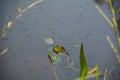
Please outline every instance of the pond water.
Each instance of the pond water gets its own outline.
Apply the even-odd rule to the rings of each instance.
[[[0,49],[3,49],[7,47],[11,49],[5,54],[0,56],[0,80],[52,80],[56,80],[55,76],[53,72],[53,66],[50,62],[48,56],[48,48],[52,47],[50,46],[52,45],[46,44],[44,40],[47,38],[51,38],[54,40],[54,44],[58,44],[64,46],[69,54],[70,59],[74,61],[74,67],[79,68],[79,53],[80,49],[79,45],[83,42],[86,57],[88,62],[89,68],[91,68],[98,64],[101,71],[106,69],[109,70],[114,63],[116,63],[117,59],[106,38],[107,34],[111,39],[115,45],[119,52],[119,47],[114,29],[112,29],[105,19],[102,17],[95,7],[96,2],[95,4],[94,0],[44,0],[44,1],[38,4],[31,8],[23,14],[20,18],[13,22],[13,26],[9,29],[7,36],[0,42]],[[19,6],[22,10],[23,9],[33,2],[37,1],[35,0],[5,0],[0,2],[0,26],[4,25],[7,15],[9,19],[13,21],[16,17],[17,9]],[[79,72],[69,69],[63,67],[63,65],[58,63],[57,68],[57,74],[59,78],[59,80],[72,80],[78,77],[79,77]],[[106,13],[109,18],[111,18],[111,13],[109,7],[106,5],[102,5],[102,4],[98,6],[100,6],[102,10]],[[119,80],[120,76],[116,77],[112,77],[108,80]],[[119,72],[118,67],[113,71],[117,73]],[[88,79],[91,80],[96,80],[94,79]],[[103,80],[103,78],[99,79]],[[76,46],[78,47],[73,47]]]

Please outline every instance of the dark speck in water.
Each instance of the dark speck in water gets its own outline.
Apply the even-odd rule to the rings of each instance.
[[[30,39],[32,39],[32,36],[31,36],[27,34],[26,37]]]
[[[0,15],[1,17],[2,13],[0,10]]]
[[[15,56],[17,55],[13,54],[14,57],[17,57]]]
[[[23,24],[25,23],[22,21],[17,21],[18,23]]]
[[[88,6],[89,4],[90,3],[85,3],[85,6]]]
[[[26,32],[29,30],[27,28],[23,28],[23,31]]]
[[[6,64],[8,62],[4,60],[4,61],[1,62],[4,64]]]
[[[79,12],[80,15],[82,15],[82,12]]]
[[[27,35],[25,36],[28,38],[31,36]]]
[[[34,70],[32,69],[27,69],[29,70],[27,71],[34,72]]]
[[[45,69],[45,70],[49,68],[47,66],[43,68]]]
[[[44,77],[46,74],[44,71],[43,73]]]
[[[26,64],[30,61],[25,60],[24,63]]]
[[[13,49],[11,48],[10,46],[9,50]]]

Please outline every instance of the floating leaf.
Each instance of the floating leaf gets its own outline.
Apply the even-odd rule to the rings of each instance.
[[[9,48],[5,48],[1,53],[0,51],[0,55],[2,55],[6,53],[7,51],[8,53]]]
[[[85,80],[88,72],[88,66],[87,61],[85,57],[84,52],[83,44],[81,44],[80,55],[80,80]]]

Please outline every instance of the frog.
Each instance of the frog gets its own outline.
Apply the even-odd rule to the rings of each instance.
[[[48,58],[49,56],[50,61],[52,64],[56,64],[56,63],[60,62],[60,57],[58,56],[54,53],[49,51],[48,54]]]
[[[52,47],[48,48],[48,56],[49,58],[51,63],[55,64],[59,62],[60,62],[61,56],[64,55],[65,52],[65,55],[69,55],[70,54],[66,53],[66,49],[62,46],[60,45],[56,45],[54,44],[54,40],[53,39],[49,37],[50,38],[46,38],[45,41],[45,42],[51,46]]]
[[[52,48],[53,52],[54,52],[58,54],[63,53],[67,52],[66,51],[64,47],[59,45],[56,45]]]

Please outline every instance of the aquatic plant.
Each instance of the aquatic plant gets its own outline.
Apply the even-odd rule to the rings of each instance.
[[[116,34],[118,41],[120,47],[120,39],[119,30],[116,18],[115,11],[112,5],[112,1],[110,0],[106,0],[108,4],[110,7],[110,8],[112,15],[112,22],[107,16],[106,14],[105,16],[105,14],[96,3],[95,8],[96,6],[96,8],[99,12],[106,20],[110,25],[116,32]],[[118,51],[117,50],[113,44],[113,43],[109,36],[106,37],[106,38],[108,41],[116,56],[118,60],[119,61],[120,61],[120,57]]]
[[[100,8],[97,4],[95,6],[96,8],[99,12],[105,19],[111,27],[115,30],[118,42],[120,48],[120,32],[119,27],[120,25],[118,23],[116,19],[116,14],[117,12],[118,14],[120,10],[119,7],[116,13],[115,11],[113,7],[113,1],[111,0],[105,0],[108,5],[109,5],[111,12],[112,16],[112,20],[110,20],[107,16]],[[110,71],[105,70],[104,74],[105,72],[104,76],[104,80],[107,80],[106,76],[108,75],[109,76],[112,72],[112,71],[117,65],[116,64],[118,64],[120,64],[120,56],[118,51],[114,45],[110,37],[107,35],[106,38],[110,45],[110,46],[113,50],[117,59],[117,62],[111,67]]]
[[[97,4],[95,6],[96,8],[99,12],[105,19],[116,32],[116,35],[118,40],[119,46],[120,44],[120,40],[119,29],[116,18],[115,11],[113,7],[112,2],[111,0],[107,0],[106,2],[107,2],[110,8],[112,15],[112,20],[110,20],[107,16],[100,8]]]
[[[106,37],[109,43],[115,54],[117,59],[118,59],[118,62],[120,62],[120,57],[118,51],[112,42],[112,41],[108,35],[107,37]]]
[[[17,14],[18,13],[16,17],[16,19],[20,18],[22,15],[24,13],[29,9],[36,5],[37,4],[38,4],[44,1],[45,0],[38,0],[32,3],[28,6],[22,10],[21,8],[18,8]]]
[[[11,21],[8,19],[6,23],[4,25],[1,31],[0,40],[1,40],[6,36],[8,29],[12,27],[13,23],[13,21]]]
[[[120,7],[118,8],[116,13],[118,13],[119,15],[120,11]]]
[[[4,25],[1,31],[0,37],[0,41],[6,36],[9,29],[10,28],[12,27],[13,23],[13,21],[8,20]],[[4,50],[0,51],[0,55],[2,55],[6,53],[7,51],[8,53],[9,48],[5,48]]]
[[[74,80],[85,80],[91,78],[96,77],[96,80],[98,80],[100,74],[98,70],[98,65],[97,65],[93,68],[89,70],[88,69],[88,65],[87,60],[84,54],[84,49],[83,44],[81,44],[80,53],[80,77]],[[94,73],[95,72],[97,73]]]
[[[84,54],[84,51],[83,44],[81,44],[80,55],[80,80],[85,80],[88,72],[88,66],[86,58]]]

